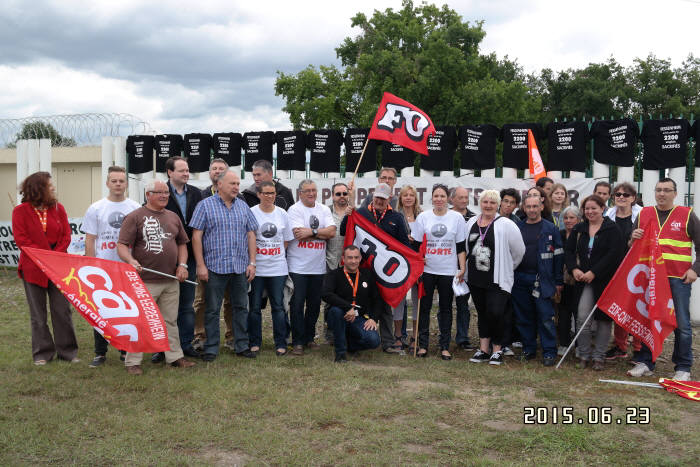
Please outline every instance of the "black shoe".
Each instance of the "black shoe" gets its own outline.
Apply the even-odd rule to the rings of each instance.
[[[119,351],[120,355],[119,357],[120,361],[124,362],[125,361],[126,351]]]
[[[244,350],[244,351],[236,353],[237,356],[240,357],[250,358],[252,359],[256,358],[256,353],[251,351],[250,349],[249,349]]]
[[[339,353],[341,354],[336,354],[335,359],[335,363],[347,363],[348,361],[345,353]]]
[[[614,360],[620,358],[625,359],[623,358],[628,358],[627,352],[622,351],[619,347],[615,346],[614,346],[606,352],[605,357],[606,360]]]
[[[546,367],[550,367],[555,365],[555,360],[557,360],[553,357],[544,357],[543,360],[543,365]]]
[[[186,356],[193,358],[201,358],[202,354],[198,352],[193,348],[189,348],[187,349],[183,349],[183,354]]]
[[[446,350],[442,350],[444,351],[441,351],[441,359],[445,361],[449,361],[452,360],[452,355]],[[443,353],[442,352],[447,352],[447,354]]]
[[[154,364],[157,364],[162,362],[165,360],[165,356],[164,352],[157,352],[159,353],[154,353],[151,358],[151,362]]]
[[[460,348],[461,348],[466,351],[471,351],[475,350],[475,346],[468,342],[469,341],[458,344]]]
[[[106,362],[106,356],[104,355],[96,355],[93,360],[89,365],[90,368],[96,368],[102,365]]]
[[[212,362],[216,359],[217,355],[209,353],[204,353],[201,357],[201,359],[205,362]]]

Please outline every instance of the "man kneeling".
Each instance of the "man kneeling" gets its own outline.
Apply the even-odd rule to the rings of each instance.
[[[334,334],[335,350],[335,361],[342,363],[347,361],[346,351],[354,352],[367,349],[377,348],[381,342],[377,329],[376,318],[384,305],[376,287],[374,275],[372,269],[359,269],[361,258],[360,250],[355,245],[348,245],[343,251],[343,265],[334,270],[327,273],[324,280],[322,297],[324,301],[330,305],[328,320],[329,327]]]

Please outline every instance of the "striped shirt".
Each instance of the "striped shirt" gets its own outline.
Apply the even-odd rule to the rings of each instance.
[[[247,232],[258,230],[258,224],[255,217],[246,203],[240,199],[234,199],[229,209],[219,195],[215,194],[199,202],[196,207],[189,225],[194,229],[204,231],[202,240],[204,260],[208,269],[218,274],[244,273],[250,261],[248,247]]]

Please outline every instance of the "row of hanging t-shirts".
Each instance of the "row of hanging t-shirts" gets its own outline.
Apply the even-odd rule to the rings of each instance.
[[[428,139],[428,156],[420,155],[420,169],[435,171],[453,171],[456,151],[460,152],[460,169],[495,169],[497,140],[503,142],[503,168],[528,169],[527,130],[531,129],[539,147],[543,139],[547,138],[546,169],[554,171],[585,171],[588,154],[587,143],[593,141],[593,159],[600,163],[625,167],[633,167],[639,139],[643,144],[643,169],[652,170],[686,166],[688,138],[700,139],[700,125],[697,120],[692,125],[685,119],[645,120],[640,134],[638,123],[630,118],[594,121],[590,127],[585,121],[553,122],[544,127],[538,123],[509,123],[500,128],[490,124],[453,126],[437,126],[435,135]],[[277,170],[306,170],[306,150],[310,153],[310,170],[314,172],[340,172],[341,147],[345,146],[346,170],[355,170],[370,129],[349,128],[344,131],[334,129],[305,131],[260,131],[244,133],[204,133],[150,135],[133,135],[128,137],[126,147],[130,173],[145,173],[153,170],[153,155],[155,150],[155,171],[163,173],[166,159],[180,154],[188,159],[191,172],[207,172],[212,157],[224,159],[230,166],[241,166],[241,152],[245,153],[245,171],[250,171],[254,161],[262,159],[272,162],[275,146]],[[390,143],[370,140],[358,172],[370,172],[376,169],[378,148],[381,147],[382,165],[400,170],[414,165],[418,153]],[[695,157],[695,165],[700,167],[700,157]]]

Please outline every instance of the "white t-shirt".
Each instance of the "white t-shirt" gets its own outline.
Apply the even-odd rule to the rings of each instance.
[[[104,198],[90,205],[85,214],[82,227],[87,234],[96,235],[95,247],[96,257],[116,261],[121,261],[117,253],[117,242],[122,223],[125,216],[141,206],[138,203],[128,198],[120,202],[114,202]]]
[[[466,240],[466,223],[463,216],[455,211],[449,210],[442,216],[438,216],[431,210],[419,214],[411,230],[411,236],[417,241],[422,241],[424,233],[426,234],[426,256],[425,272],[438,275],[455,275],[458,269],[456,243]]]
[[[314,274],[318,275],[326,273],[326,240],[310,239],[299,241],[295,239],[289,243],[287,254],[288,264],[290,272],[301,274]],[[335,225],[333,219],[331,211],[327,206],[317,203],[311,208],[304,206],[303,202],[299,201],[289,208],[288,213],[290,224],[292,229],[299,227],[320,229]]]
[[[258,222],[259,228],[256,232],[256,276],[265,277],[271,277],[286,276],[288,272],[287,262],[285,253],[284,242],[293,240],[294,236],[291,229],[287,212],[275,205],[273,212],[267,213],[263,212],[259,204],[250,209]]]

